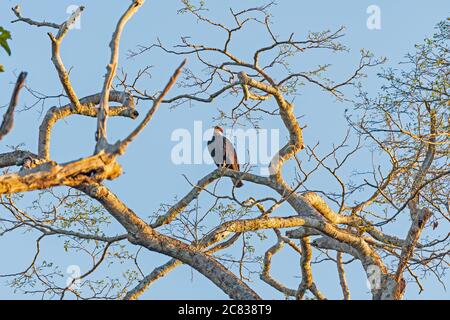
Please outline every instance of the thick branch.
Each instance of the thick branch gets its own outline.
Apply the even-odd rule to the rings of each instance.
[[[154,269],[151,273],[146,276],[140,281],[138,285],[131,290],[125,295],[124,300],[135,300],[139,298],[152,284],[162,277],[166,275],[175,268],[183,264],[180,260],[172,259],[164,264]],[[240,234],[235,234],[234,236],[227,240],[205,251],[209,254],[222,250],[230,246],[239,238]],[[203,249],[204,246],[201,240],[197,247]]]
[[[259,299],[259,296],[249,287],[223,266],[212,257],[203,253],[180,241],[163,235],[155,231],[124,204],[110,191],[105,187],[98,184],[87,184],[79,187],[79,189],[100,202],[110,213],[127,231],[129,235],[129,241],[135,244],[140,245],[152,251],[158,252],[172,257],[181,261],[191,266],[208,278],[233,299]]]
[[[312,256],[312,250],[310,242],[309,237],[304,237],[301,241],[301,245],[302,253],[300,261],[301,272],[302,276],[302,280],[295,295],[298,301],[299,300],[303,299],[306,290],[310,290],[317,298],[321,300],[326,299],[322,294],[317,288],[313,280],[311,264]]]
[[[118,177],[121,173],[121,167],[115,162],[115,158],[103,153],[94,156],[60,165],[50,162],[43,164],[31,169],[26,169],[19,172],[0,176],[0,194],[16,193],[29,191],[46,189],[52,187],[65,185],[68,186],[75,186],[85,182],[100,181],[106,179],[113,179]]]
[[[97,117],[98,111],[97,105],[99,104],[101,97],[101,93],[85,97],[80,100],[80,106],[78,110],[73,109],[71,104],[60,107],[54,107],[49,109],[42,122],[39,129],[39,134],[38,153],[40,157],[49,160],[50,158],[50,141],[51,131],[56,122],[66,117],[73,115],[79,115],[91,117]],[[128,117],[135,120],[139,114],[138,112],[134,107],[133,97],[128,93],[116,91],[112,91],[109,96],[110,102],[115,102],[123,104],[122,106],[112,107],[109,111],[109,116],[117,116]]]
[[[271,175],[275,175],[281,177],[280,171],[283,163],[289,159],[304,147],[302,132],[301,128],[294,113],[294,109],[293,105],[287,102],[283,96],[279,88],[262,83],[250,77],[244,72],[239,72],[239,78],[243,86],[248,86],[262,91],[274,97],[280,109],[280,115],[289,133],[290,138],[288,143],[281,149],[271,161],[270,170]]]
[[[20,166],[24,165],[25,161],[29,159],[36,159],[39,157],[38,156],[28,151],[18,150],[1,154],[0,155],[0,168],[3,168],[13,166]]]
[[[413,254],[420,236],[427,222],[432,215],[431,211],[426,208],[422,209],[418,209],[413,218],[413,221],[405,241],[405,245],[403,246],[400,258],[396,272],[395,278],[398,283],[396,287],[393,295],[395,299],[400,299],[403,294],[404,287],[400,286],[403,272],[407,266],[408,263]]]

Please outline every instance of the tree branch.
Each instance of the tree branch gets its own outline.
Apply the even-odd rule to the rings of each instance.
[[[20,91],[23,87],[27,76],[27,72],[21,72],[16,82],[12,95],[8,108],[3,117],[2,123],[0,127],[0,141],[5,136],[12,130],[14,123],[14,112],[16,107],[18,103],[18,98]]]
[[[80,99],[80,105],[78,110],[75,110],[70,104],[60,107],[54,107],[48,110],[39,128],[39,135],[38,152],[39,156],[50,161],[50,140],[51,131],[56,122],[66,117],[73,115],[79,115],[91,117],[97,117],[98,113],[98,105],[102,95],[99,93],[94,95],[88,96]],[[111,107],[109,110],[109,116],[113,117],[117,116],[126,117],[133,119],[137,118],[139,114],[134,105],[133,97],[126,92],[112,91],[109,96],[110,102],[115,102],[123,104],[122,106]]]
[[[134,0],[132,3],[120,19],[113,34],[111,42],[110,41],[111,55],[110,61],[107,67],[107,73],[106,73],[99,106],[96,140],[97,138],[96,152],[105,149],[107,142],[106,122],[109,111],[109,98],[112,82],[116,73],[118,62],[120,41],[122,32],[127,22],[139,9],[146,0]]]

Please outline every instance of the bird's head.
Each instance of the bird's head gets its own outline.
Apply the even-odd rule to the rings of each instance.
[[[214,129],[214,135],[223,135],[223,131],[224,132],[222,128],[219,126],[215,126]]]

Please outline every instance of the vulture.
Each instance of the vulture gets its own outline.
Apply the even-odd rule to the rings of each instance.
[[[220,126],[215,126],[212,138],[207,143],[208,149],[217,167],[225,167],[232,170],[239,171],[240,169],[236,151],[230,140],[226,138],[223,134],[223,130]],[[239,188],[243,186],[243,184],[241,180],[235,178],[231,178],[235,187]]]

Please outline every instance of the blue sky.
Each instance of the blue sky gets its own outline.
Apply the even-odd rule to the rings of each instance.
[[[450,4],[446,0],[414,1],[401,0],[303,1],[285,1],[278,1],[273,10],[273,28],[278,35],[288,37],[293,31],[299,39],[308,32],[346,27],[346,35],[343,41],[350,49],[350,53],[337,55],[327,53],[313,54],[295,61],[299,66],[333,62],[331,75],[337,79],[343,79],[358,62],[359,51],[362,47],[388,59],[387,66],[395,66],[407,52],[412,52],[415,44],[432,35],[436,24],[448,15]],[[0,74],[0,106],[8,102],[15,75],[24,70],[29,73],[27,83],[34,89],[50,95],[60,94],[62,90],[50,59],[50,43],[45,28],[35,28],[21,23],[9,24],[14,18],[10,8],[20,3],[24,16],[62,23],[67,17],[66,9],[71,5],[86,5],[79,30],[72,30],[63,41],[61,54],[66,67],[71,68],[71,81],[80,98],[100,91],[109,55],[108,45],[117,20],[128,5],[129,1],[20,1],[0,0],[0,24],[11,31],[13,39],[11,45],[13,54],[10,58],[1,52],[0,59],[7,72]],[[171,110],[166,106],[161,107],[151,123],[120,160],[124,170],[124,175],[108,184],[117,195],[143,218],[147,218],[163,203],[171,203],[176,196],[181,197],[190,189],[182,175],[186,174],[194,182],[213,169],[211,165],[174,165],[170,158],[173,142],[169,139],[173,130],[180,128],[193,129],[194,121],[202,120],[205,128],[214,125],[213,119],[219,107],[226,108],[227,99],[220,99],[213,104],[195,104]],[[164,1],[148,1],[126,26],[121,43],[120,66],[132,75],[140,68],[151,65],[152,78],[146,78],[142,86],[150,92],[158,92],[182,58],[154,51],[133,59],[127,59],[126,52],[142,44],[152,44],[158,36],[166,45],[177,44],[181,35],[190,35],[198,42],[214,45],[223,41],[223,34],[207,29],[190,16],[176,14],[181,5],[178,0]],[[343,114],[348,105],[336,101],[316,88],[306,87],[296,99],[298,115],[303,115],[302,121],[308,126],[304,133],[306,142],[311,144],[321,140],[321,145],[338,143],[346,134],[346,124]],[[94,148],[95,120],[73,117],[56,125],[53,135],[51,153],[54,160],[63,162],[90,155]],[[143,297],[148,298],[203,298],[207,299],[226,298],[224,294],[206,279],[184,265],[155,284]],[[32,254],[33,238],[30,234],[17,234],[7,239],[0,239],[0,251],[2,255],[1,273],[17,271],[28,263]],[[26,148],[37,151],[37,131],[41,118],[39,105],[30,110],[17,114],[14,131],[2,141],[1,151],[7,151],[6,146],[24,143]],[[298,259],[288,248],[274,258],[273,275],[293,287],[298,286]],[[317,283],[327,297],[341,298],[334,264],[323,264],[313,269]],[[361,268],[356,262],[348,267],[347,274],[353,298],[369,298]],[[424,279],[425,291],[419,297],[416,285],[409,284],[406,299],[450,297],[434,279]],[[240,37],[232,49],[244,58],[265,41],[257,32]],[[212,16],[218,19],[229,19],[228,7],[243,8],[243,1],[206,1]],[[109,126],[110,141],[116,141],[127,133],[136,124],[128,119],[111,119]],[[381,8],[381,30],[370,30],[366,27],[367,7],[374,4]],[[56,251],[48,250],[48,255],[63,265],[84,264],[48,242]],[[262,297],[270,299],[284,298],[255,277],[251,284]],[[141,260],[147,273],[168,259],[160,255],[147,252]],[[379,85],[376,75],[379,69],[371,71],[364,84],[369,92],[376,93]],[[271,238],[256,246],[258,250],[264,250],[274,243]],[[13,297],[8,290],[0,284],[0,298]],[[33,101],[29,95],[24,94],[20,105],[28,105]],[[251,195],[261,189],[251,186],[241,192]],[[281,123],[270,121],[263,123],[269,128],[279,128]],[[368,155],[355,161],[355,166],[371,161]],[[329,177],[323,176],[314,181],[319,185],[328,183]],[[120,270],[104,268],[99,270],[106,275]],[[262,1],[244,1],[247,5],[260,5]],[[44,111],[54,105],[53,101],[44,105]],[[184,92],[176,87],[169,95]],[[141,104],[139,110],[148,110],[149,105]],[[221,191],[229,190],[229,185],[223,185]],[[207,206],[209,200],[201,198]],[[189,67],[196,67],[193,60]]]

